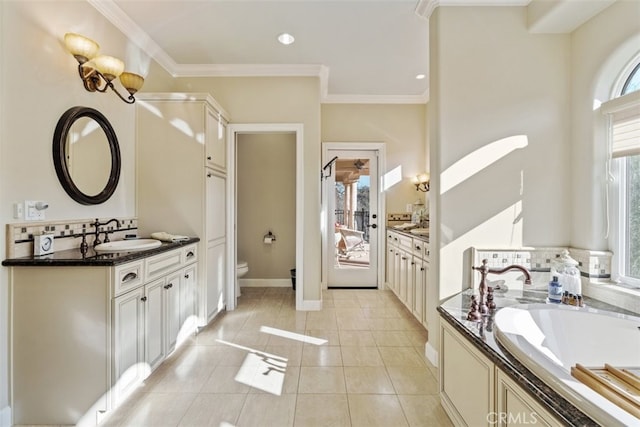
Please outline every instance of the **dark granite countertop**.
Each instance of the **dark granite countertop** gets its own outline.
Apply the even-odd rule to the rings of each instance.
[[[546,303],[546,290],[540,289],[511,290],[501,293],[496,290],[494,300],[497,306],[496,310],[484,317],[482,321],[470,321],[466,320],[471,301],[471,295],[476,294],[473,290],[469,289],[446,300],[438,309],[442,319],[450,324],[502,370],[525,389],[532,397],[546,408],[567,426],[596,426],[600,425],[581,411],[532,373],[505,350],[497,341],[493,333],[493,320],[495,313],[501,308],[519,304]],[[636,314],[590,298],[584,297],[586,306],[632,315]]]
[[[58,251],[52,254],[41,256],[30,256],[18,258],[7,259],[2,262],[2,266],[10,266],[33,267],[44,266],[48,267],[55,266],[112,266],[121,264],[154,255],[194,243],[199,242],[199,238],[195,237],[188,240],[176,242],[162,242],[161,246],[151,249],[139,251],[129,251],[105,253],[97,253],[91,248],[83,255],[79,249],[75,249]]]
[[[429,236],[427,235],[423,235],[410,233],[410,231],[404,231],[390,227],[386,227],[387,231],[391,231],[410,237],[419,239],[428,243],[429,243]]]

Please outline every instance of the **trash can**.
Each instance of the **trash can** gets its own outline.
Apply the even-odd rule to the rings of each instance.
[[[295,268],[290,270],[291,275],[292,285],[294,292],[296,289],[296,270]]]

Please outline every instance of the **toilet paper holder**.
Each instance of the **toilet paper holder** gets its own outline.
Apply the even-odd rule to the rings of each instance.
[[[276,241],[276,237],[271,231],[267,231],[269,232],[263,236],[263,241],[265,244],[269,244]]]

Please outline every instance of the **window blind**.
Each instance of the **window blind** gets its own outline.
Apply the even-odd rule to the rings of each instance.
[[[640,91],[636,91],[606,102],[601,105],[601,112],[610,116],[612,157],[615,158],[633,155],[640,154]]]

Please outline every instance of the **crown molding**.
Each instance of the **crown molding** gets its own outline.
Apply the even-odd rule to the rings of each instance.
[[[322,74],[322,69],[327,67],[320,65],[293,64],[180,64],[175,66],[175,75],[179,77],[254,77],[258,76],[275,77],[320,77]]]
[[[482,6],[527,6],[532,0],[420,0],[417,5],[415,11],[416,14],[428,20],[437,7],[444,6],[475,6],[473,7]]]
[[[344,95],[327,95],[322,97],[321,103],[324,104],[426,104],[428,101],[428,95],[427,92],[421,95]]]

